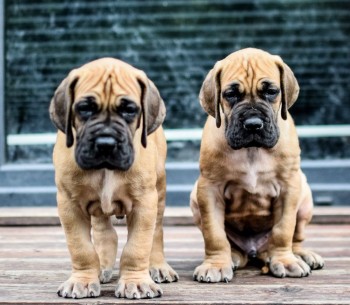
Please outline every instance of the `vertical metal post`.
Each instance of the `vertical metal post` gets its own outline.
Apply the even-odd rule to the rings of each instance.
[[[5,85],[5,40],[4,42],[5,36],[5,0],[0,0],[0,167],[5,164],[6,160],[6,143],[5,120],[6,120],[5,113],[5,91],[4,93],[5,88],[4,83]]]

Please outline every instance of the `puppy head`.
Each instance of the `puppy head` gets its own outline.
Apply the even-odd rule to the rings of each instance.
[[[283,119],[287,120],[289,108],[293,105],[299,95],[299,87],[296,79],[292,71],[282,60],[279,56],[275,56],[261,50],[250,48],[234,52],[224,59],[216,63],[204,80],[199,96],[201,105],[208,114],[216,118],[216,126],[221,127],[221,118],[220,111],[222,111],[225,119],[225,135],[229,145],[234,149],[238,149],[246,147],[259,147],[272,148],[277,142],[279,137],[278,118],[279,112]]]
[[[50,116],[52,121],[57,128],[66,134],[66,145],[70,148],[75,143],[75,158],[78,165],[83,169],[99,169],[104,168],[122,170],[129,170],[134,160],[133,138],[137,129],[142,128],[140,141],[146,149],[147,143],[147,136],[157,129],[165,119],[165,106],[155,85],[147,77],[145,73],[119,60],[110,58],[102,58],[89,63],[77,69],[71,71],[58,87],[50,103]]]

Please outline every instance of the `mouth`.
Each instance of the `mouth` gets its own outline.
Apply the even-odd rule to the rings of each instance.
[[[84,170],[97,170],[101,169],[116,170],[125,171],[129,170],[133,163],[134,159],[133,153],[121,158],[106,157],[98,156],[92,157],[84,155],[77,155],[76,160],[77,164]]]
[[[262,136],[257,134],[250,134],[242,133],[234,137],[231,136],[227,137],[228,145],[229,143],[230,147],[236,150],[243,148],[248,148],[252,147],[261,148],[265,148],[269,149],[274,147],[276,145],[278,138],[277,136],[273,135],[266,136]]]
[[[87,162],[80,159],[79,161],[77,160],[78,165],[84,170],[97,170],[102,169],[115,170],[126,171],[130,168],[132,163],[128,162],[117,164],[114,163],[107,160],[103,161],[99,160],[98,162]]]

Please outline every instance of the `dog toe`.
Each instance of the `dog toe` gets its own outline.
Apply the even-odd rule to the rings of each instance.
[[[313,270],[322,269],[324,266],[324,261],[322,257],[316,253],[312,251],[308,250],[303,250],[297,253],[297,255],[299,255],[304,262]]]
[[[96,297],[100,295],[100,284],[97,278],[96,279],[88,280],[70,278],[59,287],[57,294],[62,297],[67,298],[72,298],[76,299],[92,297]]]
[[[157,283],[168,283],[173,282],[178,280],[179,278],[178,274],[174,271],[172,267],[165,262],[162,264],[151,266],[150,271],[150,275],[153,280]]]
[[[213,268],[209,268],[207,271],[205,278],[202,280],[205,282],[209,282],[207,283],[214,282],[220,282],[221,278],[221,274],[219,269]]]
[[[115,295],[117,298],[140,299],[160,297],[163,293],[160,287],[156,284],[149,278],[145,278],[144,280],[140,279],[140,281],[136,281],[132,279],[128,280],[129,279],[123,279],[121,278],[116,286]]]
[[[300,257],[290,254],[284,256],[271,258],[269,268],[270,272],[276,277],[304,277],[308,276],[311,272],[309,265],[303,261]]]
[[[232,280],[233,276],[233,269],[231,263],[226,265],[227,264],[213,264],[204,262],[204,263],[196,268],[193,275],[193,279],[198,281],[200,282],[213,283],[222,281],[224,282],[228,282]]]

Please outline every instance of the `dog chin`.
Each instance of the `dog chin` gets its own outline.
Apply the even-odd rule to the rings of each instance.
[[[86,170],[98,170],[102,169],[115,170],[125,171],[129,170],[132,165],[134,161],[134,154],[132,150],[129,154],[121,156],[115,155],[111,157],[91,155],[88,156],[84,155],[76,154],[76,162],[81,169]]]
[[[237,150],[244,148],[250,148],[252,147],[269,149],[273,148],[276,144],[278,140],[278,138],[268,139],[270,140],[259,139],[255,139],[254,137],[251,139],[244,138],[239,139],[235,138],[236,139],[232,139],[228,138],[227,141],[229,145],[232,149]]]
[[[105,161],[95,162],[97,161],[92,162],[88,162],[81,159],[77,159],[76,161],[80,168],[84,170],[98,170],[103,169],[114,170],[127,171],[131,167],[133,162],[133,158],[129,159],[131,160],[126,160],[122,162],[115,162]]]

